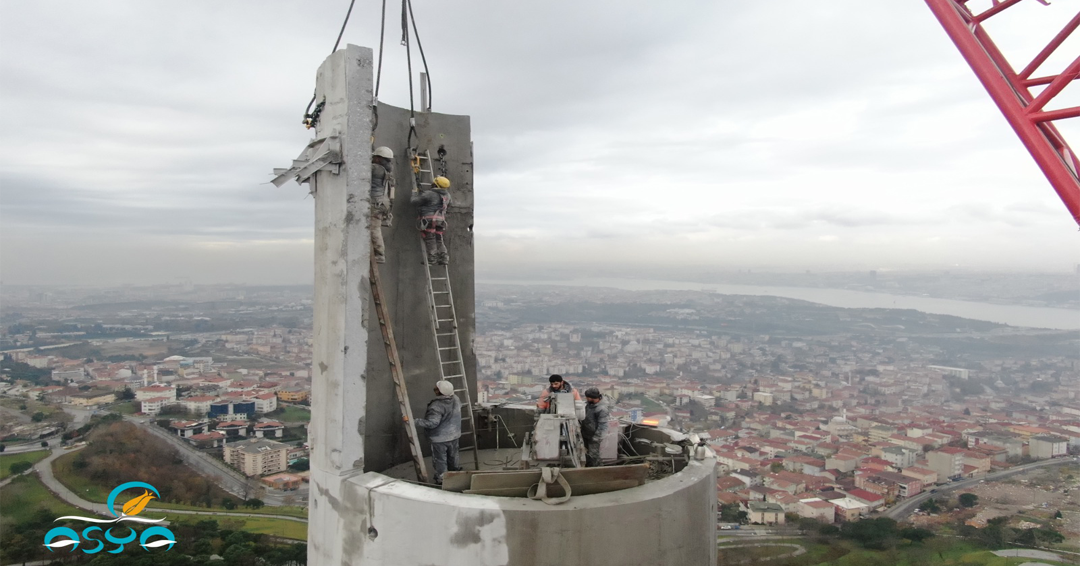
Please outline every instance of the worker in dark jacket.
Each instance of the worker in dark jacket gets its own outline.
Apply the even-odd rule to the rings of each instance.
[[[601,465],[600,447],[609,425],[609,409],[608,405],[597,388],[590,388],[585,391],[586,404],[585,411],[585,419],[581,422],[582,435],[586,448],[586,467],[595,467]]]
[[[415,426],[426,429],[431,445],[433,466],[435,471],[434,480],[436,484],[442,485],[443,475],[446,471],[459,471],[459,441],[461,434],[461,402],[455,394],[453,384],[445,380],[441,380],[436,383],[435,390],[436,396],[428,405],[424,419],[415,419]]]
[[[410,203],[416,208],[417,212],[419,227],[424,241],[428,264],[446,265],[449,259],[448,252],[444,242],[444,234],[446,227],[446,213],[451,199],[447,190],[450,186],[450,180],[443,176],[433,178],[433,183],[431,187],[414,191],[410,198]]]
[[[580,401],[580,394],[569,382],[565,381],[561,375],[554,374],[549,377],[549,387],[543,390],[537,403],[538,409],[542,412],[547,412],[550,408],[550,396],[554,393],[573,393],[575,401]]]
[[[382,231],[384,225],[388,226],[392,218],[391,209],[391,196],[395,183],[393,168],[393,152],[389,147],[381,146],[373,150],[370,195],[370,224],[372,251],[376,262],[381,263],[385,262],[385,246]]]

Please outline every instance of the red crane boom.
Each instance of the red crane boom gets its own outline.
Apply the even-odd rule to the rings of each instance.
[[[1021,0],[994,0],[989,8],[980,11],[970,9],[967,0],[925,0],[950,37],[1037,163],[1075,220],[1080,225],[1080,161],[1053,122],[1080,116],[1080,106],[1047,110],[1047,105],[1069,84],[1080,76],[1080,57],[1075,58],[1060,74],[1032,76],[1047,59],[1080,25],[1080,11],[1073,17],[1019,73],[1015,71],[992,40],[983,24],[989,19],[1018,4]],[[1036,96],[1031,93],[1030,87],[1046,85]],[[1048,0],[1038,0],[1041,4],[1048,5]]]

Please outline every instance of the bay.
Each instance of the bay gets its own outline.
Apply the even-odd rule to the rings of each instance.
[[[661,290],[683,290],[706,291],[729,295],[774,296],[801,300],[842,308],[865,308],[910,309],[930,314],[947,315],[1014,326],[1060,330],[1080,330],[1080,310],[1016,305],[1007,305],[959,300],[824,288],[719,284],[642,279],[582,278],[569,280],[533,281],[498,279],[481,279],[477,283],[520,285],[547,285],[587,287],[605,287],[636,291]]]

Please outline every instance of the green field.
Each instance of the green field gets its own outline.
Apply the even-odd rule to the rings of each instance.
[[[275,420],[283,422],[310,422],[310,411],[303,408],[292,406],[282,406],[277,410],[281,413],[275,411],[272,417]]]
[[[47,490],[36,475],[27,475],[14,478],[10,484],[3,486],[0,498],[0,530],[5,530],[11,526],[30,519],[40,509],[46,509],[49,513],[58,517],[66,515],[86,515],[86,512],[69,505],[57,498]]]
[[[302,541],[307,541],[307,524],[294,521],[280,519],[258,518],[229,518],[230,523],[234,521],[242,522],[243,526],[238,529],[247,532],[264,534]]]
[[[10,466],[17,462],[27,462],[34,464],[48,456],[50,452],[47,450],[39,450],[39,451],[19,453],[17,454],[0,454],[0,480],[5,479],[12,475],[10,471]]]
[[[123,402],[118,402],[111,405],[106,409],[110,412],[126,415],[133,415],[139,412],[141,407],[139,403],[135,401],[125,401]]]
[[[738,563],[749,558],[760,559],[791,552],[792,548],[764,547],[756,548],[752,547],[734,548],[738,544],[767,543],[788,543],[802,545],[808,552],[798,557],[775,560],[761,560],[760,563],[772,566],[1018,566],[1023,563],[1038,562],[1058,566],[1066,566],[1072,563],[1038,560],[1027,558],[999,557],[979,545],[951,537],[938,537],[921,544],[902,544],[891,550],[881,551],[867,550],[847,540],[824,540],[810,537],[778,540],[754,540],[749,536],[745,540],[733,541],[727,540],[718,546],[718,565]]]

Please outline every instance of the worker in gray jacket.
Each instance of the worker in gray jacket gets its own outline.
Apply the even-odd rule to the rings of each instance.
[[[434,480],[436,484],[442,485],[443,475],[446,471],[459,471],[459,441],[461,434],[461,402],[455,394],[453,384],[445,380],[441,380],[436,383],[435,390],[436,396],[428,405],[424,419],[415,419],[415,426],[426,429],[431,445],[433,466],[435,471]]]
[[[419,229],[424,242],[427,255],[427,264],[447,265],[449,259],[448,252],[444,242],[444,232],[446,228],[446,213],[451,199],[447,190],[450,186],[450,180],[443,176],[433,178],[432,186],[415,191],[411,195],[410,202],[417,210]]]
[[[393,167],[393,153],[391,149],[384,146],[373,149],[372,160],[370,199],[370,224],[372,251],[376,262],[381,263],[385,262],[385,246],[382,231],[383,226],[389,226],[392,218],[391,209],[391,197],[395,183]]]
[[[593,387],[585,391],[586,404],[585,411],[585,417],[581,425],[582,435],[586,448],[586,467],[596,467],[602,464],[600,452],[600,446],[608,428],[610,411],[608,405],[597,388]]]

